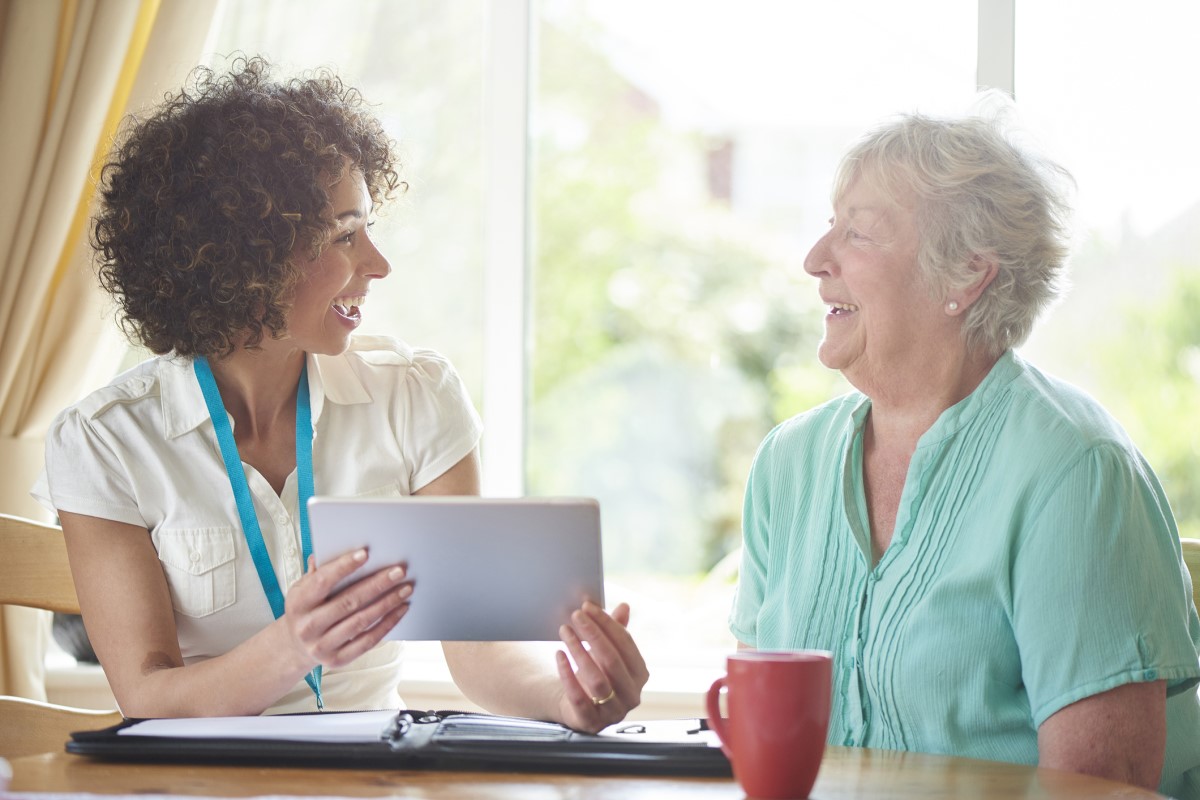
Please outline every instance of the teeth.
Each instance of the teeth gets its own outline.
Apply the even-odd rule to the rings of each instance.
[[[336,308],[344,314],[348,314],[353,308],[360,307],[365,303],[365,296],[352,297],[340,298],[332,303]]]
[[[830,309],[835,312],[854,312],[858,310],[858,306],[852,304],[840,303],[830,303]]]

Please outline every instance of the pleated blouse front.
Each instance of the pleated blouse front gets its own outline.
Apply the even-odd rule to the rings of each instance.
[[[871,402],[860,394],[849,394],[783,423],[765,439],[751,472],[745,500],[743,561],[730,626],[739,641],[764,649],[820,648],[834,652],[835,669],[830,743],[953,754],[1024,763],[1037,762],[1037,728],[1047,717],[1072,702],[1129,682],[1165,680],[1168,686],[1168,754],[1163,786],[1180,779],[1200,781],[1200,700],[1200,629],[1169,506],[1154,474],[1118,424],[1093,399],[1043,374],[1009,351],[971,395],[945,412],[919,442],[910,463],[891,543],[877,565],[872,560],[862,474],[862,432]]]

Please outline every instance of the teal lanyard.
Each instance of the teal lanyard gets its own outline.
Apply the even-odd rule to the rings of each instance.
[[[271,562],[253,505],[252,498],[230,423],[210,366],[205,356],[197,356],[193,362],[194,370],[213,424],[221,453],[236,503],[246,541],[262,586],[276,620],[285,613],[284,597]],[[310,398],[306,362],[302,369],[298,386],[295,428],[295,440],[303,569],[307,570],[312,549],[308,522],[307,503],[314,493],[312,458],[313,430],[311,420]],[[324,707],[321,691],[322,666],[318,664],[305,678],[315,695],[318,711]]]

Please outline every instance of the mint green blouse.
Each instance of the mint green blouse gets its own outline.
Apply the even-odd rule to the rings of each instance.
[[[829,743],[939,753],[1031,764],[1037,762],[1037,728],[1065,705],[1129,682],[1164,680],[1168,687],[1168,746],[1161,790],[1178,798],[1200,798],[1200,626],[1170,507],[1154,473],[1114,419],[1083,392],[1047,376],[1009,351],[970,396],[944,412],[920,440],[911,460],[890,546],[873,569],[862,473],[862,432],[871,401],[854,392],[779,424],[761,445],[750,475],[744,505],[744,552],[729,628],[739,641],[763,649],[823,648],[834,653],[834,691]]]

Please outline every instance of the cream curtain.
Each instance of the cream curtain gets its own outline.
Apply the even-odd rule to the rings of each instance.
[[[40,519],[48,516],[27,494],[43,465],[43,437],[56,412],[86,391],[110,378],[124,350],[91,270],[87,230],[98,160],[107,151],[122,116],[157,100],[180,83],[199,58],[218,0],[0,0],[0,231],[0,511]],[[49,614],[0,606],[0,693],[44,699],[42,658],[49,638]]]

